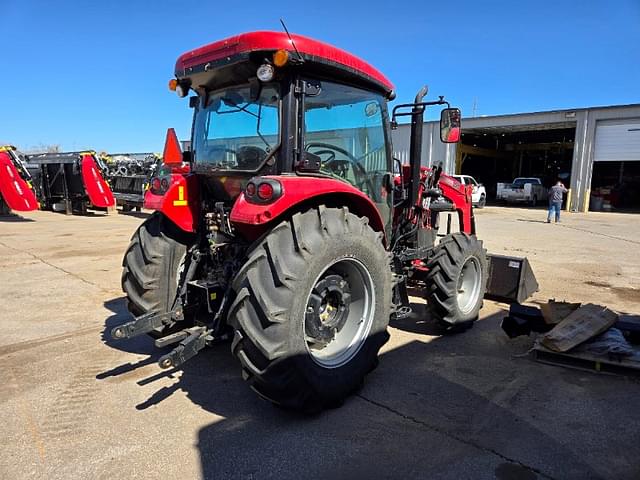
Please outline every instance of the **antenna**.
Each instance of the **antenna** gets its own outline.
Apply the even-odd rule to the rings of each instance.
[[[288,37],[297,55],[300,62],[303,64],[304,60],[297,48],[282,18],[280,18],[280,22]]]

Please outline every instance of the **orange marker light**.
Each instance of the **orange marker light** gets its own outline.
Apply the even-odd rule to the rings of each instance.
[[[273,55],[273,64],[277,67],[282,67],[287,64],[287,63],[289,59],[289,53],[285,50],[280,49],[282,50],[277,50]]]
[[[168,84],[169,90],[174,91],[176,90],[178,83],[177,79],[171,79]]]

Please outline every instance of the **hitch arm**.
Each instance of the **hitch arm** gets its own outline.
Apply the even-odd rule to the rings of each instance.
[[[182,331],[189,334],[186,338],[180,342],[180,344],[170,352],[159,359],[158,364],[160,368],[165,369],[179,366],[194,356],[206,346],[207,339],[209,332],[205,327],[195,327]]]
[[[151,312],[140,316],[131,321],[116,327],[111,330],[111,334],[112,338],[118,340],[130,338],[146,333],[150,332],[155,329],[167,325],[171,324],[175,321],[180,321],[184,319],[182,308],[179,307],[169,312],[159,313]]]

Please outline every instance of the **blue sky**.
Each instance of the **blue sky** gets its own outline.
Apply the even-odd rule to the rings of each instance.
[[[439,2],[419,1],[391,2],[366,1],[278,2],[195,2],[116,0],[105,2],[0,0],[2,31],[0,72],[3,88],[0,94],[0,140],[26,148],[40,144],[61,144],[65,150],[89,148],[111,151],[161,151],[166,128],[173,125],[182,139],[189,136],[191,109],[166,88],[179,53],[242,31],[279,28],[278,18],[284,17],[291,31],[315,37],[355,53],[379,68],[397,85],[398,101],[409,101],[424,82],[430,85],[431,96],[442,94],[471,117],[475,101],[477,115],[485,115],[611,104],[640,103],[640,0],[466,1]]]

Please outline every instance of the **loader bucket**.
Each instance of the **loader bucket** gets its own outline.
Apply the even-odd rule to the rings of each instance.
[[[112,191],[100,172],[92,154],[84,154],[82,157],[81,170],[82,178],[85,189],[90,201],[94,206],[103,208],[110,207],[115,205],[115,200]]]
[[[31,211],[38,209],[38,202],[34,192],[29,184],[21,177],[10,156],[6,151],[0,151],[0,194],[2,198],[11,210],[18,211]]]
[[[489,268],[487,290],[484,298],[506,303],[521,303],[528,299],[533,293],[537,292],[539,286],[527,258],[525,257],[515,257],[492,254],[488,255],[489,263]]]

